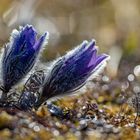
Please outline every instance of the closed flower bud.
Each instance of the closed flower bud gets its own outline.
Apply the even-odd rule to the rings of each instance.
[[[105,54],[98,55],[97,52],[97,46],[95,46],[95,40],[90,41],[92,42],[85,41],[74,49],[66,54],[57,60],[55,62],[50,70],[50,72],[47,77],[44,84],[41,97],[38,103],[39,104],[41,104],[48,99],[57,96],[67,95],[71,93],[72,93],[77,90],[84,86],[87,81],[95,77],[100,70],[105,66],[106,62],[109,58],[109,56]]]
[[[13,86],[19,82],[19,81],[25,77],[27,73],[31,70],[35,63],[40,50],[45,43],[43,43],[47,41],[45,40],[48,39],[48,33],[46,33],[43,35],[38,39],[37,38],[37,34],[34,28],[30,25],[26,25],[25,27],[21,27],[19,31],[14,29],[11,35],[10,41],[6,46],[3,54],[2,63],[2,71],[3,85],[5,92],[8,92],[12,86]]]

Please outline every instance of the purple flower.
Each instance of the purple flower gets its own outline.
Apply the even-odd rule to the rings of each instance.
[[[52,67],[43,87],[42,94],[39,103],[40,104],[47,100],[49,98],[62,95],[66,95],[75,91],[82,87],[87,81],[91,79],[91,77],[97,75],[97,71],[98,72],[105,66],[106,62],[109,58],[109,56],[105,54],[97,55],[97,46],[95,46],[95,40],[93,40],[89,42],[87,41],[85,41],[73,50],[69,52],[65,55],[57,60],[52,66]]]
[[[26,25],[25,27],[20,27],[20,29],[19,31],[15,30],[14,29],[11,35],[10,41],[6,46],[3,54],[2,63],[2,70],[3,86],[5,90],[5,92],[8,92],[10,88],[20,81],[27,73],[31,70],[35,63],[40,50],[45,43],[46,39],[48,39],[48,33],[46,33],[43,35],[37,40],[37,34],[34,28],[30,25]]]

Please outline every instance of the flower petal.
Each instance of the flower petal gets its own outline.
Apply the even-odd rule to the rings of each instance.
[[[22,51],[26,50],[26,48],[29,49],[35,44],[36,40],[36,36],[37,34],[34,28],[30,25],[26,25],[25,27],[21,27],[19,33],[16,33],[16,36],[15,33],[13,33],[11,34],[15,36],[11,38],[13,39],[11,46],[10,47],[13,51],[14,54],[16,54]]]
[[[29,26],[28,29],[27,33],[25,35],[27,36],[25,36],[27,47],[31,48],[29,47],[31,47],[35,44],[36,40],[36,36],[37,34],[35,30],[32,26]]]
[[[48,41],[47,41],[49,37],[49,33],[47,31],[45,34],[41,36],[37,42],[35,43],[33,47],[36,51],[37,53],[40,49],[40,48],[48,43]]]

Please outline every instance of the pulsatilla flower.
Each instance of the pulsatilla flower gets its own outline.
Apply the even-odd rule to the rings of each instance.
[[[95,40],[90,41],[92,42],[85,41],[74,49],[54,62],[50,71],[44,83],[45,83],[42,90],[42,94],[41,96],[38,104],[40,104],[52,97],[58,96],[61,95],[66,95],[75,91],[79,89],[83,86],[85,85],[85,83],[99,73],[100,70],[105,66],[106,62],[109,58],[109,56],[105,54],[97,55],[97,46],[95,46]]]
[[[25,27],[21,27],[18,32],[18,30],[13,30],[12,34],[11,35],[10,41],[6,46],[3,54],[2,63],[2,71],[3,85],[5,92],[8,92],[10,88],[16,84],[31,70],[35,63],[40,50],[45,43],[46,43],[46,39],[48,39],[48,33],[46,33],[43,35],[38,39],[37,38],[37,33],[34,28],[30,25],[26,25]]]

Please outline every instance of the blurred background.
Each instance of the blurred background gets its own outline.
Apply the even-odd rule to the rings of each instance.
[[[123,72],[125,72],[124,76],[131,72],[135,67],[135,66],[140,64],[140,50],[139,46],[140,42],[140,1],[138,0],[0,0],[0,44],[1,46],[8,41],[9,35],[14,28],[18,28],[19,25],[31,24],[35,26],[39,34],[43,34],[45,31],[49,31],[50,33],[49,45],[43,53],[42,61],[49,61],[64,53],[80,43],[84,40],[91,40],[92,38],[96,39],[97,45],[100,49],[100,52],[104,52],[111,55],[111,59],[108,65],[108,73],[112,78]],[[120,69],[120,72],[117,70]]]

